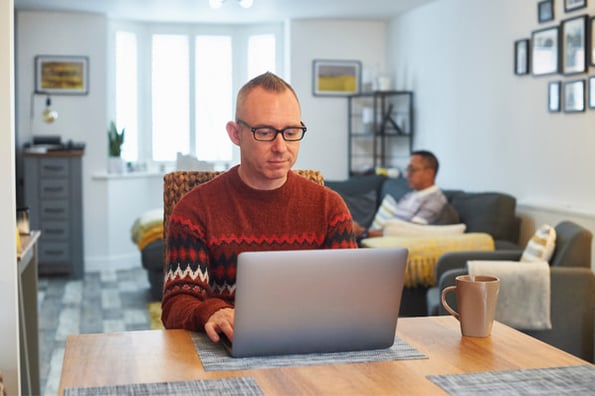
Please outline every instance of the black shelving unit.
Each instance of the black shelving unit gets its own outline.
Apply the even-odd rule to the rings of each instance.
[[[348,113],[349,135],[348,143],[349,171],[350,176],[375,172],[376,168],[403,168],[406,164],[413,147],[414,130],[413,105],[413,91],[375,91],[348,97]]]

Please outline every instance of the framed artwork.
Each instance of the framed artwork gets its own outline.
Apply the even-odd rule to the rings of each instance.
[[[35,57],[35,92],[45,94],[65,94],[86,95],[88,92],[88,57],[84,56],[50,56],[40,55]]]
[[[587,31],[588,15],[580,16],[568,19],[561,22],[561,72],[566,75],[586,72],[587,62],[586,56],[587,52]]]
[[[360,61],[342,60],[313,60],[313,95],[318,96],[346,96],[360,93],[361,75],[362,66]]]
[[[564,112],[583,112],[585,109],[585,80],[581,79],[582,80],[577,80],[565,82],[563,87],[564,103]]]
[[[564,0],[564,6],[565,12],[566,12],[572,11],[588,7],[587,6],[587,0]]]
[[[531,41],[531,66],[532,74],[536,76],[543,75],[558,73],[559,47],[558,43],[559,39],[559,28],[555,26],[538,30],[532,32]]]
[[[529,74],[529,39],[522,39],[515,41],[514,49],[514,73],[517,75],[524,75]]]
[[[553,0],[546,0],[538,2],[538,23],[542,23],[554,20]]]
[[[595,66],[595,16],[590,18],[590,30],[589,28],[590,33],[590,45],[589,43],[590,49],[590,64],[594,66]]]
[[[588,107],[591,108],[595,108],[595,76],[592,76],[588,78]]]
[[[561,90],[561,81],[553,81],[548,83],[548,112],[560,112],[561,108],[560,94]]]

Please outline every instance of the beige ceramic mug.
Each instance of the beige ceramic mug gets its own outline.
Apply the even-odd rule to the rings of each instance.
[[[490,335],[495,315],[499,291],[500,281],[497,277],[480,275],[476,276],[466,275],[456,277],[456,286],[449,286],[442,290],[441,297],[441,302],[445,309],[452,315],[459,320],[463,336],[482,337],[486,337]],[[449,306],[446,300],[446,294],[452,291],[456,291],[456,299],[459,312],[457,312]]]

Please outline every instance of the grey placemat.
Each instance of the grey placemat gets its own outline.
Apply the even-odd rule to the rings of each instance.
[[[447,375],[434,375],[426,377],[453,395],[523,395],[595,395],[595,367],[588,365],[575,366],[538,369],[527,369],[500,371]]]
[[[241,377],[239,378],[231,378],[211,380],[186,381],[119,385],[100,387],[70,388],[66,388],[64,392],[64,396],[122,396],[126,395],[143,396],[168,395],[182,396],[203,395],[244,396],[262,396],[263,394],[261,390],[253,378]]]
[[[428,357],[421,353],[404,341],[397,337],[393,346],[387,349],[349,352],[290,355],[258,357],[238,358],[232,358],[221,344],[211,342],[204,334],[191,333],[192,339],[204,367],[205,371],[236,370],[262,368],[268,368],[333,364],[353,363],[413,359],[424,359]]]

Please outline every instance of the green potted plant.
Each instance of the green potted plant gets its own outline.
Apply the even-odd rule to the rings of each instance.
[[[110,126],[108,130],[108,151],[109,155],[108,162],[108,173],[123,173],[125,166],[124,160],[121,157],[121,152],[122,146],[124,142],[125,136],[125,127],[119,132],[114,121],[111,121]]]

